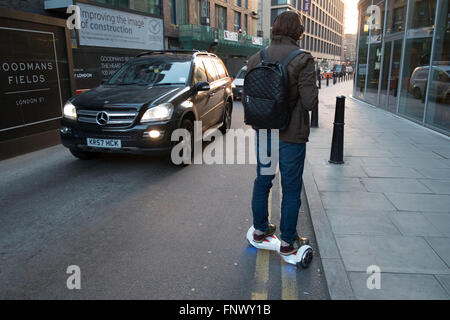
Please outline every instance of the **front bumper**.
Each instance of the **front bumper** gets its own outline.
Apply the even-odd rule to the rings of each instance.
[[[174,120],[148,124],[138,124],[130,128],[103,128],[96,126],[80,126],[77,122],[68,120],[63,118],[61,121],[61,128],[60,132],[62,144],[69,149],[74,149],[86,151],[106,152],[117,153],[153,153],[160,154],[170,152],[172,146],[171,137],[172,131],[178,127],[178,122]],[[87,145],[87,138],[106,139],[117,139],[121,141],[121,148],[92,147]],[[153,130],[158,130],[161,135],[157,138],[151,138],[148,133]]]
[[[236,86],[236,87],[232,89],[234,98],[239,99],[243,98],[242,97],[242,93],[243,87],[241,86]]]

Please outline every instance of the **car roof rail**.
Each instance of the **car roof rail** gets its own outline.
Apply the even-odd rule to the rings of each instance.
[[[142,52],[136,55],[135,58],[140,57],[148,55],[159,54],[171,53],[174,54],[180,53],[185,54],[192,54],[195,56],[200,55],[204,55],[208,56],[217,57],[215,54],[207,52],[208,51],[191,50],[187,49],[171,49],[169,50],[153,50]]]
[[[201,51],[196,50],[182,49],[181,49],[171,49],[167,50],[151,50],[140,53],[135,56],[135,57],[139,57],[147,55],[158,54],[172,53],[174,54],[178,53],[185,54],[195,54]]]

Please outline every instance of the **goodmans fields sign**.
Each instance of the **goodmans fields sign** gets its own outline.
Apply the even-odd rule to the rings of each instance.
[[[54,33],[45,31],[4,27],[0,27],[0,37],[5,45],[1,45],[2,55],[0,65],[0,84],[2,99],[0,129],[6,129],[26,124],[30,124],[59,117],[61,113],[62,100],[61,89],[58,73],[58,60],[56,51]]]
[[[8,9],[0,9],[0,147],[0,160],[22,153],[58,143],[59,139],[58,131],[64,102],[74,93],[73,68],[72,63],[69,32],[65,27],[65,20]]]

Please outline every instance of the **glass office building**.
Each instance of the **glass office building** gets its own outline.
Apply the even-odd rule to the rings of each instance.
[[[450,135],[450,0],[361,0],[358,5],[359,15],[357,53],[357,68],[354,80],[354,97],[448,135]]]

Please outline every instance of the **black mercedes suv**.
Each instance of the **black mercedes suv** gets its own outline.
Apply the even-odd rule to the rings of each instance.
[[[68,148],[74,156],[83,159],[91,159],[103,152],[118,152],[139,153],[154,152],[158,153],[169,152],[176,143],[171,141],[171,133],[178,128],[188,129],[193,140],[194,121],[202,121],[202,131],[215,127],[225,133],[230,126],[233,104],[232,83],[224,63],[215,55],[207,52],[165,51],[153,51],[140,54],[126,63],[106,81],[96,88],[69,99],[65,105],[60,130],[63,145]]]

